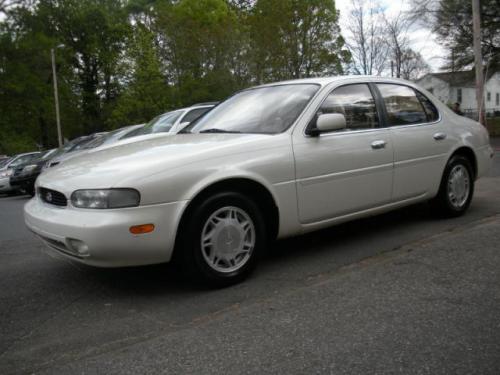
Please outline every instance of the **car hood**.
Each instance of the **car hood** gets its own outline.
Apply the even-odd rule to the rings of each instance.
[[[219,158],[223,159],[229,155],[236,153],[248,152],[269,147],[269,142],[261,142],[269,138],[273,135],[245,134],[179,134],[174,136],[170,135],[158,136],[130,143],[120,144],[108,148],[91,150],[74,157],[55,167],[45,170],[38,180],[38,185],[66,192],[76,189],[93,188],[128,187],[134,187],[132,181],[138,181],[142,178],[177,168],[183,168],[190,164],[201,162],[205,162],[209,159]],[[127,186],[122,185],[127,182]]]

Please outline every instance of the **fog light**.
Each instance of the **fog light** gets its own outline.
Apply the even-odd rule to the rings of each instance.
[[[82,256],[86,256],[90,255],[88,245],[82,241],[75,239],[68,239],[68,242],[72,250],[76,252],[78,255]]]
[[[138,225],[130,227],[129,231],[133,234],[144,234],[149,233],[153,231],[155,227],[154,224],[141,224],[143,225]]]

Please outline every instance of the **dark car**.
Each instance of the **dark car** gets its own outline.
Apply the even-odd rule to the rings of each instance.
[[[33,196],[34,194],[34,187],[36,179],[41,172],[44,165],[57,153],[58,149],[54,149],[43,152],[39,157],[17,166],[16,166],[10,178],[10,185],[14,190],[27,193]]]
[[[100,133],[96,133],[89,135],[76,138],[60,147],[54,155],[49,159],[44,167],[45,168],[53,167],[59,164],[62,160],[66,158],[68,154],[77,152],[81,151],[90,143],[95,141],[95,140],[104,136],[108,133],[102,132]]]
[[[2,155],[0,157],[0,169],[10,158],[10,157]]]

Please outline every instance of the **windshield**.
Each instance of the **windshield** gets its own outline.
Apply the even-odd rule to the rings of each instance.
[[[320,87],[312,84],[289,84],[256,88],[240,92],[219,105],[200,119],[186,128],[183,132],[202,133],[214,132],[231,133],[249,133],[272,134],[283,132],[291,126]]]
[[[123,130],[124,129],[119,129],[106,133],[108,134],[102,136],[98,136],[91,141],[83,144],[82,149],[90,149],[98,147],[106,143],[111,142],[116,138],[118,134],[122,134]]]
[[[172,111],[156,117],[139,130],[136,135],[140,135],[156,133],[165,132],[169,132],[172,127],[180,116],[182,115],[183,111]]]
[[[40,160],[46,160],[52,157],[58,150],[59,149],[53,149],[46,151],[44,154],[39,157]]]
[[[14,168],[31,160],[39,155],[40,154],[29,154],[21,156],[20,156],[10,163],[9,168]]]
[[[7,159],[2,159],[0,162],[0,168],[4,166],[9,163],[12,159],[13,158],[5,158]]]
[[[81,142],[76,145],[70,150],[68,151],[71,152],[72,152],[84,149],[90,144],[95,141],[104,137],[106,135],[104,134],[100,135],[93,135],[89,136]]]
[[[86,136],[82,136],[84,137],[79,137],[70,141],[66,143],[55,151],[52,155],[51,153],[51,158],[56,158],[62,155],[72,151],[75,147],[77,145],[82,142],[86,141],[89,138]]]
[[[140,131],[143,125],[132,125],[112,131],[103,136],[99,137],[88,143],[84,145],[83,149],[89,149],[96,148],[101,146],[115,143],[122,139],[127,138],[127,136],[133,132]]]

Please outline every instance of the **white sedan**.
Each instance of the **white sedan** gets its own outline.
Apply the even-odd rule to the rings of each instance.
[[[55,252],[89,265],[111,267],[151,264],[174,260],[203,280],[221,285],[239,281],[249,274],[270,240],[296,235],[423,201],[429,201],[445,216],[458,216],[466,211],[472,199],[475,180],[485,174],[490,166],[493,153],[487,132],[479,123],[455,114],[425,90],[412,83],[400,80],[358,76],[298,80],[264,85],[239,92],[175,136],[166,136],[120,145],[75,158],[42,174],[37,181],[37,196],[25,205],[25,223]]]

